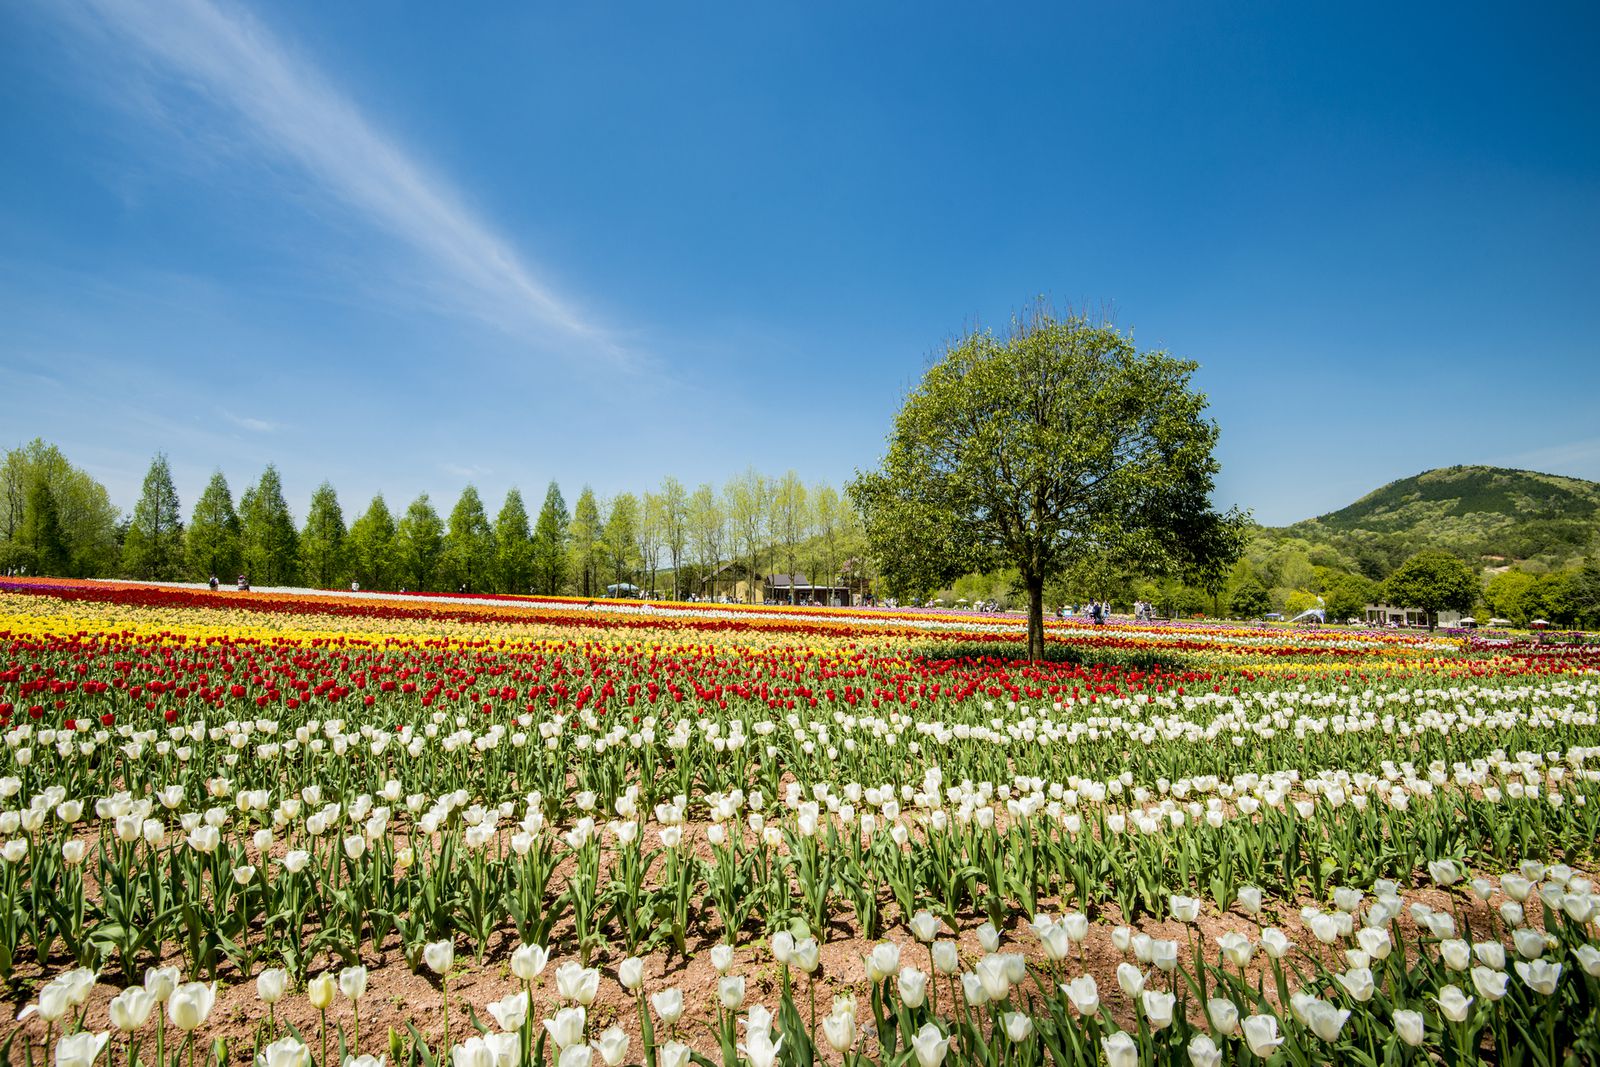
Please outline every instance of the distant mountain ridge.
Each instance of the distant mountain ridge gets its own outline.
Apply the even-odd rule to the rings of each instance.
[[[1363,546],[1391,559],[1427,547],[1444,548],[1464,556],[1482,558],[1484,563],[1536,559],[1555,564],[1592,549],[1600,538],[1600,483],[1538,472],[1485,466],[1457,466],[1435,469],[1389,483],[1341,509],[1282,528],[1282,534],[1330,544],[1354,555]]]

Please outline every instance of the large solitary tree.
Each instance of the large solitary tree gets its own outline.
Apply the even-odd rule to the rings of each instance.
[[[1204,417],[1206,398],[1190,386],[1197,364],[1157,351],[1139,351],[1128,333],[1076,314],[1059,319],[1041,308],[1015,320],[1004,337],[977,331],[951,345],[909,395],[896,418],[881,469],[857,475],[848,490],[862,514],[875,562],[890,591],[926,591],[969,573],[1014,566],[1028,599],[1028,651],[1034,659],[1044,655],[1043,592],[1046,581],[1075,560],[1093,556],[1152,572],[1200,572],[1239,550],[1244,516],[1211,509],[1217,426]]]
[[[1394,606],[1421,608],[1427,615],[1430,630],[1436,625],[1438,613],[1443,610],[1469,611],[1480,596],[1481,588],[1477,577],[1468,565],[1450,553],[1440,550],[1425,550],[1412,556],[1388,577],[1384,585],[1385,600]]]

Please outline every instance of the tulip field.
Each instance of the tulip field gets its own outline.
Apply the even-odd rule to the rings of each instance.
[[[1551,1064],[1600,1062],[1600,646],[1385,631],[1049,622],[1050,660],[1030,664],[1016,619],[970,614],[458,596],[257,592],[47,579],[0,579],[0,972],[8,1004],[0,1041],[5,1064],[316,1067],[920,1065]]]

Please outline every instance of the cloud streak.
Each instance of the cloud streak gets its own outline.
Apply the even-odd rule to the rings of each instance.
[[[634,361],[609,332],[589,319],[536,274],[508,241],[467,208],[447,182],[434,175],[387,137],[310,62],[296,55],[249,13],[209,0],[82,0],[81,10],[118,42],[130,45],[149,73],[194,92],[237,117],[252,140],[271,155],[292,161],[330,193],[382,230],[413,248],[427,261],[450,302],[462,311],[518,339],[581,345],[587,357],[602,356],[621,366]]]
[[[280,424],[269,420],[248,416],[241,416],[229,411],[224,410],[219,412],[226,421],[240,428],[256,433],[272,433],[280,429]]]

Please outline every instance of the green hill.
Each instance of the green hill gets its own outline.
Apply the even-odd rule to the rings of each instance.
[[[1390,483],[1342,509],[1271,532],[1335,548],[1369,574],[1384,573],[1421,548],[1438,547],[1491,564],[1533,559],[1558,566],[1593,549],[1600,538],[1600,483],[1528,471],[1478,466],[1459,466],[1433,470]]]

